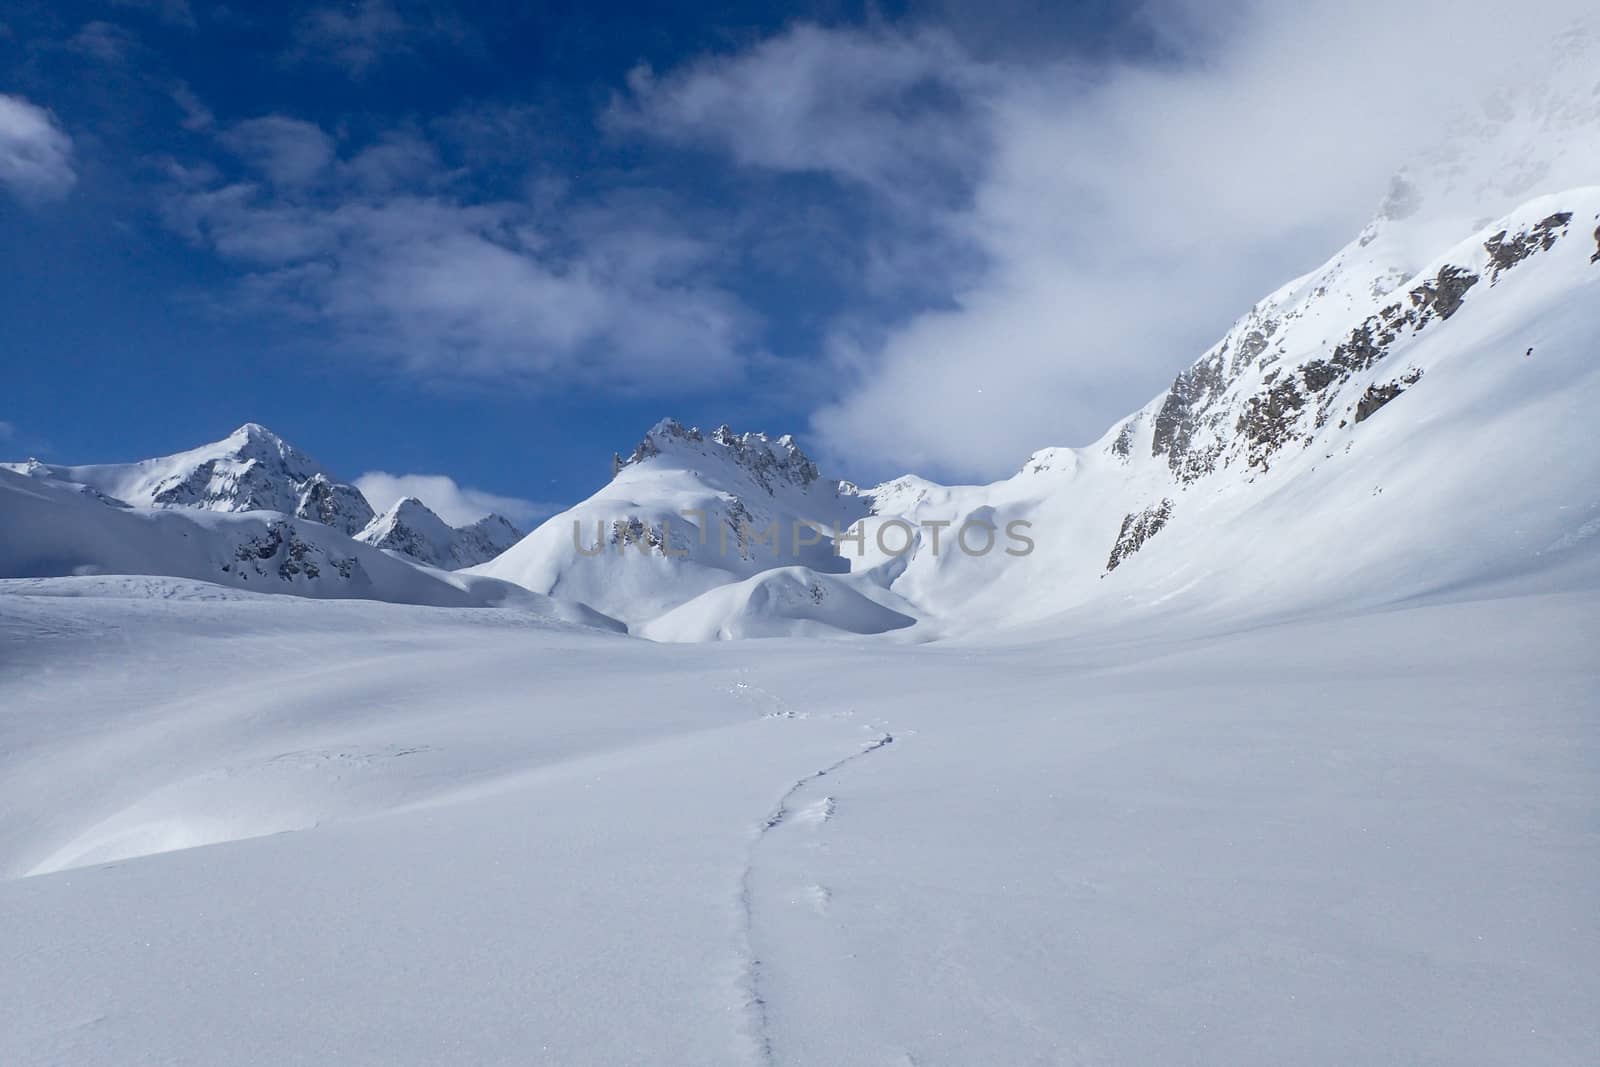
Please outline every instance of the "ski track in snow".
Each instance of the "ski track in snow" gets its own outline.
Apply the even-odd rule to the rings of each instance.
[[[834,799],[826,796],[814,806],[817,814],[797,812],[792,802],[813,783],[871,755],[894,742],[895,736],[886,730],[882,735],[865,745],[856,752],[793,782],[762,821],[751,846],[745,867],[741,875],[739,896],[746,958],[745,973],[746,1007],[751,1019],[759,1063],[776,1064],[767,1000],[762,988],[763,961],[755,950],[756,910],[752,885],[761,846],[771,833],[798,815],[808,815],[808,821],[825,822],[833,815]],[[825,887],[817,886],[811,890],[819,896],[819,908],[830,894]]]

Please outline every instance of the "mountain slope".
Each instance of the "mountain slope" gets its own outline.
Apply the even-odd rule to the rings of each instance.
[[[879,519],[1029,522],[1039,549],[1022,560],[916,552],[893,581],[893,589],[925,612],[969,625],[1041,618],[1060,611],[1152,608],[1262,613],[1297,605],[1390,601],[1515,572],[1593,562],[1600,523],[1600,468],[1588,414],[1600,400],[1593,339],[1600,336],[1600,188],[1539,198],[1486,227],[1362,307],[1331,296],[1341,257],[1260,304],[1169,390],[1087,449],[1047,449],[1010,479],[989,486],[941,487],[908,478],[868,491]]]

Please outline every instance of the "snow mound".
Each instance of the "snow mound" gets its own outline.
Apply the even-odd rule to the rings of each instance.
[[[872,600],[837,578],[801,567],[786,567],[763,572],[745,580],[716,588],[640,627],[641,635],[656,641],[682,643],[752,638],[841,636],[847,634],[877,634],[911,626],[916,620]]]

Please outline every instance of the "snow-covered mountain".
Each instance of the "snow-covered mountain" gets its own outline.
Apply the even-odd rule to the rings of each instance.
[[[73,466],[46,464],[36,460],[4,466],[19,473],[71,484],[110,500],[141,507],[190,508],[224,512],[271,511],[319,522],[352,535],[371,523],[375,514],[358,489],[337,480],[316,461],[258,423],[246,423],[224,439],[177,454],[132,463]]]
[[[1064,612],[1279,610],[1315,602],[1378,602],[1549,566],[1594,565],[1600,530],[1600,457],[1586,428],[1600,392],[1593,352],[1600,320],[1600,186],[1536,197],[1424,256],[1417,251],[1440,224],[1418,212],[1428,193],[1409,185],[1409,215],[1389,203],[1356,239],[1320,268],[1266,297],[1164,392],[1087,448],[1046,448],[1013,477],[987,486],[943,486],[910,475],[867,490],[822,477],[789,437],[692,430],[670,420],[654,427],[601,492],[548,522],[480,572],[594,604],[652,638],[679,640],[828,631],[879,632],[916,618],[927,635],[1028,622]],[[1446,215],[1460,215],[1459,176],[1454,173]]]
[[[1594,232],[1600,217],[1600,187],[1534,199],[1376,290],[1368,271],[1347,269],[1359,240],[1323,268],[1264,299],[1165,392],[1086,449],[1046,449],[1011,478],[988,486],[944,487],[908,478],[869,491],[881,519],[1028,522],[1038,549],[1024,559],[928,552],[921,543],[891,587],[928,614],[972,623],[1025,620],[1070,610],[1281,610],[1293,604],[1392,600],[1583,558],[1592,564],[1600,525],[1600,469],[1586,415],[1600,399],[1600,372],[1591,356],[1600,330],[1600,256]]]
[[[491,560],[519,541],[525,535],[503,516],[492,514],[463,527],[452,527],[415,497],[405,497],[355,535],[356,539],[381,549],[396,551],[431,566],[452,570],[473,566]]]
[[[824,576],[848,573],[850,565],[833,551],[832,533],[867,515],[867,503],[851,484],[824,478],[790,436],[772,438],[760,433],[737,434],[725,426],[708,433],[667,419],[652,428],[627,458],[615,457],[613,480],[584,503],[553,517],[496,560],[475,570],[551,595],[580,600],[618,618],[639,623],[655,618],[700,594],[778,567],[801,566]]]
[[[125,464],[59,465],[32,459],[22,463],[0,464],[0,468],[67,487],[114,507],[182,509],[222,512],[269,512],[322,524],[374,547],[400,553],[430,567],[457,569],[489,561],[524,535],[504,517],[492,514],[463,527],[451,527],[414,497],[399,502],[384,515],[377,515],[357,486],[340,481],[316,461],[262,425],[248,422],[222,440],[177,454]]]
[[[361,599],[444,607],[510,606],[560,620],[611,629],[616,625],[581,605],[555,601],[505,582],[418,566],[353,539],[326,525],[278,513],[259,511],[236,513],[221,510],[173,507],[111,506],[69,483],[0,469],[0,574],[13,579],[77,575],[156,575],[195,579],[254,592],[285,593],[314,598]]]

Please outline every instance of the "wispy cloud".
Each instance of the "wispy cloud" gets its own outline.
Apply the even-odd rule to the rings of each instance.
[[[381,513],[406,497],[413,497],[420,500],[453,527],[469,524],[492,513],[502,515],[527,530],[535,522],[560,510],[560,506],[494,494],[460,485],[446,475],[396,474],[372,470],[360,476],[355,483],[372,506]]]
[[[50,112],[19,96],[0,94],[0,184],[25,201],[44,201],[64,198],[77,181],[72,162],[73,141]]]
[[[121,62],[136,45],[136,37],[126,28],[110,22],[96,20],[88,23],[69,41],[69,48],[81,54],[86,55],[105,63]]]
[[[472,31],[451,8],[421,0],[402,4],[391,0],[354,0],[348,3],[330,4],[312,9],[295,24],[292,44],[285,58],[291,64],[310,62],[329,65],[344,71],[351,79],[362,80],[387,59],[413,54],[427,41],[445,41],[460,46],[473,42]]]
[[[659,75],[646,65],[635,68],[628,76],[628,93],[614,100],[605,118],[614,129],[721,149],[742,165],[781,171],[835,175],[897,201],[915,197],[925,207],[980,173],[988,137],[984,113],[994,72],[968,60],[951,38],[940,32],[833,31],[802,23],[741,53],[703,57],[685,68]]]
[[[388,0],[362,0],[358,3],[323,7],[308,13],[296,26],[290,59],[328,62],[341,67],[354,77],[362,76],[379,63],[385,54],[402,48],[408,26]]]

